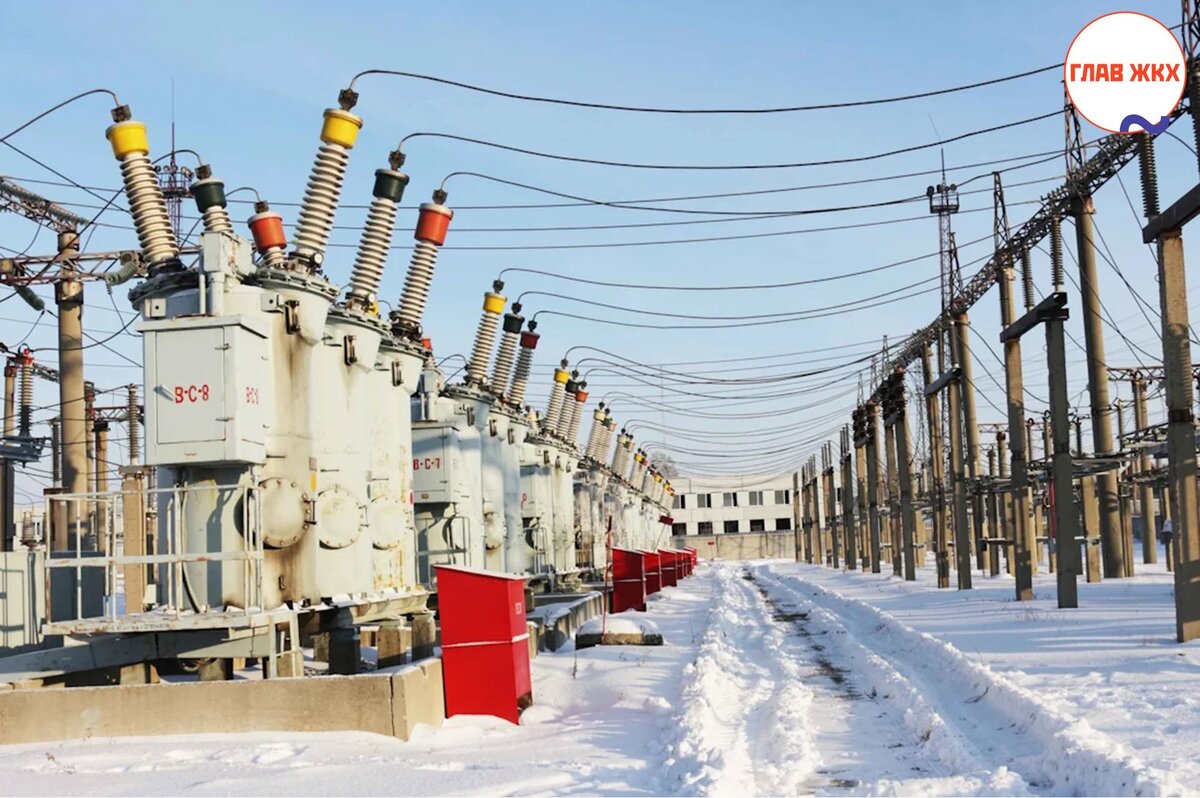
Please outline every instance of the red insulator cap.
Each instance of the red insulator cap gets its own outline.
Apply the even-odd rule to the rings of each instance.
[[[534,332],[527,331],[522,333],[520,340],[520,347],[528,349],[536,349],[536,348],[540,335]]]
[[[421,344],[422,348],[429,352],[433,352],[432,338],[426,337],[421,339]]]
[[[419,241],[425,241],[440,247],[444,244],[450,221],[453,216],[453,210],[443,205],[431,203],[425,203],[420,206],[418,222],[414,234],[414,238]]]
[[[269,211],[265,211],[256,214],[249,219],[247,223],[254,239],[257,251],[261,254],[272,248],[285,248],[287,244],[282,218],[279,214]]]
[[[581,404],[586,402],[589,394],[585,391],[577,391],[575,394],[575,398],[577,402]]]

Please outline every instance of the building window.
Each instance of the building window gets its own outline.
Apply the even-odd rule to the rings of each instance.
[[[777,518],[776,523],[776,530],[782,531],[791,530],[791,518]]]
[[[786,505],[790,504],[790,490],[775,490],[775,504],[780,505]]]
[[[686,523],[674,523],[672,526],[672,535],[686,535]]]
[[[675,509],[686,509],[685,494],[677,494],[674,498],[671,506]]]
[[[723,507],[738,507],[738,498],[736,492],[727,492],[723,494]]]
[[[752,519],[750,522],[750,532],[761,532],[765,531],[765,523],[764,519]]]
[[[734,534],[739,532],[737,520],[726,520],[724,523],[724,533],[730,534]]]
[[[700,509],[710,509],[712,506],[712,494],[697,494],[697,507]]]
[[[752,491],[748,493],[749,499],[749,506],[761,506],[763,502],[763,491]]]
[[[698,522],[697,531],[699,535],[713,535],[713,529],[712,522],[705,522]]]

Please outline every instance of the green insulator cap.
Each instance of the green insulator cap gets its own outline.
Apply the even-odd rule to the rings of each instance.
[[[214,206],[225,207],[227,203],[225,194],[223,181],[217,178],[210,178],[193,183],[190,188],[190,192],[195,200],[198,209],[201,213]]]
[[[409,177],[401,172],[385,169],[378,169],[375,173],[375,181],[372,195],[377,198],[387,198],[398,204],[401,200],[405,189],[409,181]]]

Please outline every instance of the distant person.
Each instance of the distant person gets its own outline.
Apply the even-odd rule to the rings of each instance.
[[[1173,524],[1172,519],[1168,518],[1164,520],[1160,534],[1160,541],[1166,546],[1170,546],[1173,535]]]

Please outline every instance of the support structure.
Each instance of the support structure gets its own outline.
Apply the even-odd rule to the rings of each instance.
[[[855,499],[853,487],[855,482],[853,471],[849,427],[844,427],[841,431],[841,447],[840,452],[841,462],[843,522],[842,526],[845,539],[845,565],[848,570],[857,570],[857,557],[855,513]]]
[[[928,391],[934,381],[931,348],[926,343],[922,352],[922,373],[924,382],[926,402],[926,421],[929,439],[930,479],[928,494],[930,499],[935,557],[938,588],[950,587],[950,568],[948,544],[945,493],[945,456],[942,437],[940,407],[937,393]]]
[[[1094,208],[1090,195],[1076,197],[1072,207],[1072,215],[1075,224],[1085,344],[1088,374],[1088,386],[1094,454],[1098,457],[1115,453],[1112,425],[1112,410],[1108,393],[1108,381],[1092,218]],[[1116,472],[1108,471],[1095,476],[1095,490],[1098,503],[1098,522],[1104,577],[1119,578],[1127,575],[1125,560]]]
[[[904,382],[905,371],[898,370],[891,377],[885,392],[885,423],[889,423],[894,431],[897,486],[898,490],[897,505],[901,533],[898,540],[893,537],[894,560],[902,563],[904,580],[915,581],[915,557],[916,548],[915,533],[916,522],[911,469],[911,453],[906,409],[907,401]]]
[[[1144,448],[1139,452],[1136,462],[1136,471],[1140,478],[1138,488],[1139,505],[1142,521],[1142,545],[1143,563],[1148,564],[1157,563],[1157,528],[1153,486],[1149,478],[1151,470],[1151,458]],[[1136,371],[1131,377],[1131,389],[1134,405],[1134,425],[1139,433],[1149,427],[1146,400],[1146,380]]]
[[[61,278],[55,283],[55,296],[58,314],[60,415],[61,421],[62,485],[65,493],[79,494],[88,491],[87,446],[82,327],[83,283],[74,277],[74,259],[78,252],[78,235],[73,232],[65,232],[58,235],[58,249],[62,272]],[[68,529],[68,520],[62,512],[62,517],[53,519],[53,550],[62,551],[74,548],[88,532],[72,519],[72,528]]]
[[[868,529],[871,573],[881,573],[881,522],[879,506],[880,496],[880,477],[878,439],[879,409],[875,401],[869,401],[863,406],[864,424],[864,436],[866,456],[868,516]]]

